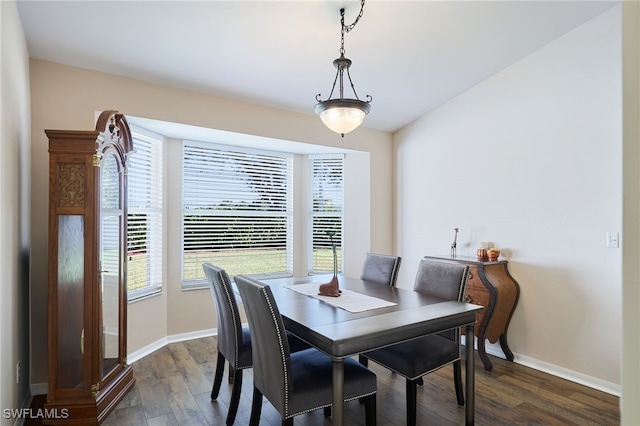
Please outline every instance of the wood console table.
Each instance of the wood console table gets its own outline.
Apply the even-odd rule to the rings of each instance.
[[[483,363],[486,371],[492,370],[492,364],[486,353],[485,344],[487,338],[492,344],[499,340],[507,360],[513,361],[514,357],[507,344],[507,332],[509,323],[518,301],[520,289],[518,284],[508,271],[506,260],[491,261],[479,261],[475,258],[458,256],[454,258],[443,256],[439,257],[425,256],[427,258],[467,265],[471,268],[465,294],[465,300],[471,303],[485,306],[485,311],[477,314],[477,321],[475,328],[479,356]]]

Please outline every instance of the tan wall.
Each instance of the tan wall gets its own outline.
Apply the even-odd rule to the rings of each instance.
[[[640,322],[640,261],[640,208],[640,122],[638,118],[640,114],[640,4],[636,2],[624,2],[623,7],[623,124],[623,230],[623,295],[622,302],[623,314],[622,375],[621,425],[640,425],[640,404],[638,404],[640,392],[640,336],[637,329]]]
[[[357,270],[366,250],[392,252],[392,210],[391,206],[392,174],[392,137],[389,133],[363,128],[343,138],[328,131],[312,113],[308,115],[289,112],[219,98],[38,60],[31,60],[32,124],[32,227],[34,247],[33,268],[34,295],[32,299],[32,321],[34,332],[31,340],[34,365],[32,383],[47,382],[46,295],[48,142],[44,133],[44,129],[93,129],[96,111],[115,109],[127,115],[174,122],[292,141],[357,150],[370,154],[371,168],[376,170],[371,175],[371,195],[369,201],[370,217],[351,219],[355,227],[367,222],[368,227],[351,238],[356,248],[351,256],[350,270]],[[138,327],[129,327],[129,353],[168,335],[213,328],[211,296],[203,290],[180,291],[178,263],[172,262],[167,265],[165,294],[160,297],[129,305],[129,323],[144,324]],[[174,210],[167,209],[168,233],[167,256],[176,260],[176,222],[179,218]],[[370,242],[366,248],[358,244],[360,240]],[[167,190],[174,192],[175,178]]]
[[[29,65],[27,48],[15,2],[1,1],[0,6],[0,54],[2,103],[0,117],[0,348],[0,409],[20,408],[29,403],[28,396],[30,378],[29,335],[29,269],[30,243],[29,239],[30,147]],[[3,426],[13,424],[14,420],[1,415],[0,422]],[[16,368],[20,362],[20,377],[17,383]]]

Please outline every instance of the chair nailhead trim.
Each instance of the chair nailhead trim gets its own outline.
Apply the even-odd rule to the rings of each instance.
[[[236,311],[232,302],[231,295],[229,291],[230,285],[226,279],[225,274],[221,270],[218,274],[227,300],[232,312],[233,325],[234,337],[234,347],[235,351],[234,364],[233,369],[235,370],[247,368],[251,368],[251,365],[245,366],[239,366],[239,333],[242,333],[242,330],[239,330],[239,326],[236,321]]]
[[[288,387],[289,377],[289,373],[287,369],[286,358],[286,354],[284,348],[281,331],[278,325],[277,317],[276,317],[271,299],[270,298],[264,287],[260,290],[262,291],[266,300],[268,304],[274,325],[278,335],[278,340],[280,349],[283,368],[285,375],[284,387],[285,397],[284,404],[285,402],[284,413],[283,418],[288,418],[287,415],[289,410],[288,405],[289,390]]]
[[[321,408],[329,407],[333,405],[331,404],[326,404],[324,405],[316,406],[316,407],[298,412],[297,413],[288,415],[285,419],[291,418],[301,414],[303,414],[317,410]],[[377,393],[378,392],[372,392],[360,395],[359,395],[355,397],[346,399],[343,401],[347,402],[362,398],[364,398]]]

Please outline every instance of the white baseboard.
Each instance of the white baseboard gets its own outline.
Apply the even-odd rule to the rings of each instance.
[[[178,342],[213,336],[217,336],[217,328],[209,329],[172,335],[167,336],[152,343],[136,351],[129,353],[127,357],[127,363],[130,364],[148,355],[170,343]]]
[[[609,382],[568,369],[533,358],[514,353],[514,362],[576,383],[619,397],[621,396],[621,386],[615,383]],[[487,353],[503,359],[507,359],[498,343],[492,344],[487,341],[485,347]],[[460,341],[465,344],[464,335]],[[474,345],[477,350],[477,338]]]
[[[30,388],[31,392],[31,395],[35,396],[36,395],[44,395],[48,393],[48,382],[43,382],[45,383],[39,383],[31,384]]]
[[[610,382],[590,376],[568,369],[532,358],[514,353],[514,362],[567,380],[619,397],[621,396],[621,386],[614,383]]]

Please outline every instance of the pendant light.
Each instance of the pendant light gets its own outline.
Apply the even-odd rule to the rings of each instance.
[[[340,57],[334,60],[333,63],[337,70],[331,91],[328,99],[323,101],[320,100],[321,93],[315,97],[318,102],[315,106],[315,111],[320,117],[323,123],[331,130],[344,136],[344,134],[352,131],[361,125],[370,110],[370,104],[372,97],[367,94],[367,101],[363,101],[359,99],[352,81],[350,75],[349,71],[352,61],[344,56],[345,51],[344,46],[344,35],[353,29],[363,15],[365,0],[362,0],[360,13],[354,22],[350,25],[346,26],[344,23],[345,8],[340,9],[341,21],[341,38]],[[355,99],[344,98],[344,75],[345,71]],[[331,99],[337,82],[339,82],[339,98]]]

